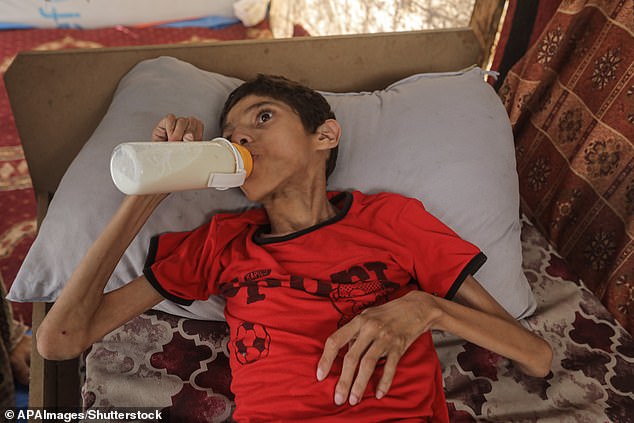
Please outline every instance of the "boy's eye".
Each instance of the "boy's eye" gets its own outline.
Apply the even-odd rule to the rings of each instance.
[[[260,123],[264,123],[268,121],[272,118],[272,112],[268,111],[263,111],[259,113],[257,117],[257,122]]]

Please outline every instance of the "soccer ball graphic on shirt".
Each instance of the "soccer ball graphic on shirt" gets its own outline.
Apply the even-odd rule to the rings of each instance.
[[[269,334],[264,326],[254,323],[248,322],[244,322],[237,329],[234,345],[236,358],[240,364],[246,364],[252,363],[260,359],[268,356],[271,339]]]

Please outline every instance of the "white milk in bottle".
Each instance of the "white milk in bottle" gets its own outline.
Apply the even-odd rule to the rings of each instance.
[[[222,138],[216,138],[211,141],[189,142],[131,142],[120,144],[113,150],[110,163],[111,176],[116,187],[125,194],[132,195],[165,193],[211,187],[219,189],[226,189],[242,185],[251,172],[253,164],[252,157],[246,148]]]

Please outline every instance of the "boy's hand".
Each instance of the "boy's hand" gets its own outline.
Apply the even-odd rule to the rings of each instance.
[[[434,297],[421,291],[413,291],[400,298],[376,307],[368,308],[334,333],[326,341],[324,350],[318,365],[317,378],[320,382],[327,376],[341,348],[349,344],[348,352],[344,356],[342,372],[335,389],[335,404],[340,405],[348,401],[352,405],[356,405],[362,398],[370,378],[374,372],[378,361],[382,358],[386,358],[382,376],[375,394],[379,400],[389,391],[399,360],[410,346],[422,333],[431,329],[440,312],[436,306]]]
[[[194,117],[177,117],[172,114],[168,114],[161,119],[152,132],[152,141],[187,141],[202,140],[204,125],[200,120]]]

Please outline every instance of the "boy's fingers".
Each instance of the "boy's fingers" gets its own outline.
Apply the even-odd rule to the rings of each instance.
[[[187,126],[186,128],[182,139],[185,141],[195,141],[193,140],[198,139],[200,138],[196,138],[196,131],[197,119],[193,118],[194,117],[190,117],[188,118],[187,119]]]
[[[171,113],[162,118],[158,125],[154,129],[152,133],[152,139],[155,141],[188,141],[201,140],[203,135],[204,125],[200,120],[194,117],[177,117]]]
[[[171,134],[168,129],[168,141],[182,141],[189,124],[189,118],[179,118],[176,119],[174,128]]]
[[[165,129],[165,128],[158,126],[156,127],[155,127],[152,133],[152,140],[155,141],[166,141],[167,139],[167,133]]]
[[[202,140],[204,125],[201,121],[197,119],[192,117],[191,119],[190,117],[190,123],[191,133],[194,141],[195,140]]]
[[[173,129],[175,118],[174,114],[168,114],[161,119],[155,127],[152,132],[152,141],[168,141],[168,128],[170,133]]]
[[[377,389],[375,394],[377,399],[383,398],[388,392],[391,386],[394,377],[396,372],[397,365],[401,357],[398,353],[394,352],[388,354],[383,370],[383,373],[378,385],[377,384]]]
[[[176,123],[176,119],[175,115],[171,114],[169,114],[165,116],[161,122],[161,126],[165,129],[167,135],[169,136],[174,130]]]
[[[384,354],[384,349],[381,347],[379,342],[374,342],[367,350],[360,361],[358,367],[358,372],[350,391],[350,400],[349,398],[350,405],[355,405],[360,402],[366,389],[368,382],[375,371],[377,363]]]
[[[356,336],[357,328],[349,322],[333,333],[326,341],[324,346],[324,350],[319,361],[317,369],[317,379],[320,381],[326,378],[330,371],[333,363],[341,348],[343,347]]]
[[[187,141],[202,140],[203,125],[201,121],[191,116],[188,120],[188,126],[186,130],[184,135],[183,140]]]
[[[344,357],[341,374],[335,388],[335,404],[340,405],[348,400],[351,387],[360,362],[372,340],[372,338],[366,337],[357,337],[352,344]],[[350,397],[350,401],[351,405],[355,405],[360,400],[361,395]]]

